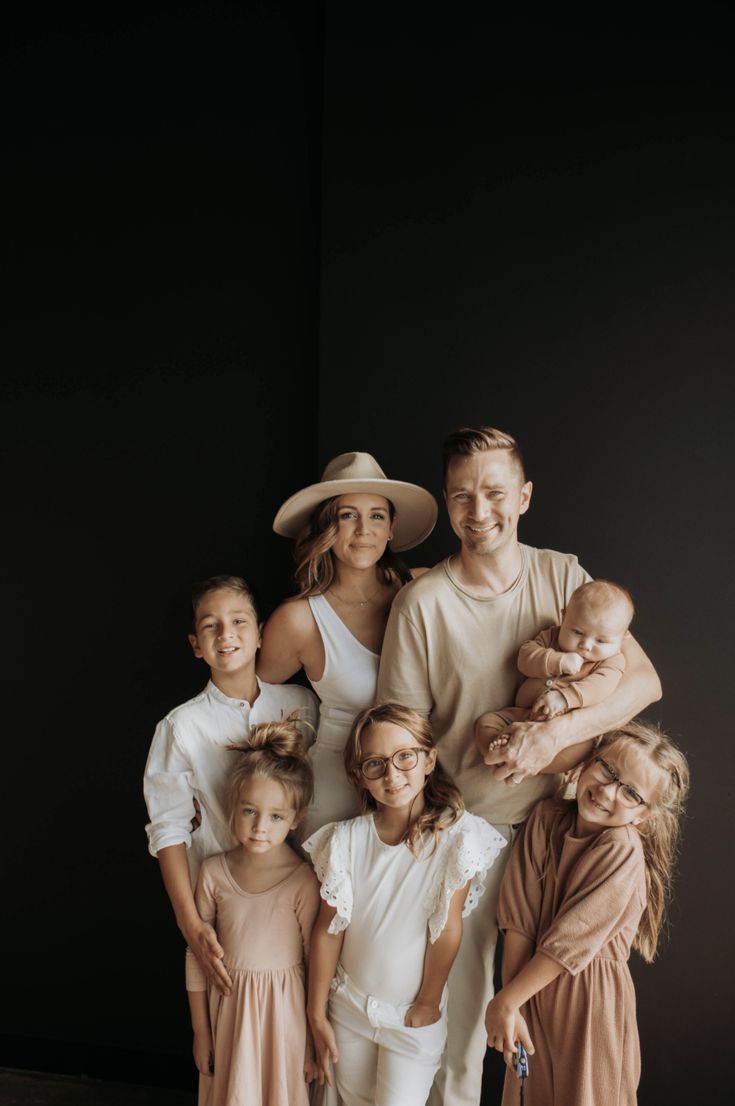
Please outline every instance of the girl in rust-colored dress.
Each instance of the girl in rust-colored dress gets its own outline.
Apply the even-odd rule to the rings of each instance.
[[[634,1106],[640,1073],[640,1057],[633,985],[627,962],[632,945],[649,961],[654,958],[675,857],[680,818],[689,783],[686,758],[657,728],[632,722],[602,737],[580,773],[576,801],[544,800],[536,806],[512,852],[501,889],[498,923],[505,934],[503,987],[487,1007],[486,1024],[489,1045],[503,1052],[508,1066],[502,1106],[517,1106],[521,1096],[512,1064],[516,1043],[521,1040],[532,1059],[525,1089],[525,1106]]]

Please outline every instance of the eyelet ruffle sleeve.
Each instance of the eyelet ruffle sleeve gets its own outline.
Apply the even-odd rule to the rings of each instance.
[[[329,934],[336,934],[346,929],[351,920],[354,899],[352,877],[350,869],[349,832],[349,822],[337,822],[325,825],[303,842],[302,847],[310,856],[320,885],[320,895],[328,904],[336,909],[336,913],[328,928]]]
[[[438,866],[437,876],[426,902],[430,940],[433,944],[442,932],[447,920],[450,902],[454,893],[471,881],[461,916],[467,917],[476,906],[485,889],[484,881],[486,874],[507,842],[498,832],[483,819],[466,812],[456,824],[441,834],[439,846],[442,850],[441,862]]]

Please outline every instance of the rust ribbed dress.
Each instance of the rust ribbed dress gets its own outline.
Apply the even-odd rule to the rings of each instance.
[[[530,1074],[526,1084],[526,1106],[634,1106],[640,1074],[640,1056],[635,1007],[635,995],[627,961],[646,901],[645,869],[641,840],[634,826],[606,829],[592,836],[575,835],[576,803],[545,799],[535,807],[514,847],[503,879],[498,914],[500,929],[517,931],[533,941],[536,949],[560,963],[566,970],[522,1008],[536,1051],[530,1058]],[[513,1072],[507,1072],[502,1106],[518,1106],[520,1085]]]

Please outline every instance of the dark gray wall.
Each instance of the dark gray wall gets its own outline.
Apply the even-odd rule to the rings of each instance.
[[[276,507],[316,466],[316,411],[321,15],[318,4],[115,6],[29,12],[5,40],[11,195],[4,214],[11,264],[4,335],[6,626],[3,811],[6,830],[3,1037],[2,1063],[145,1080],[193,1080],[182,969],[183,949],[153,860],[146,853],[141,775],[154,725],[165,711],[198,691],[208,675],[187,645],[189,583],[217,571],[244,572],[271,603],[289,590],[290,550],[269,528]]]
[[[725,7],[704,6],[699,17],[646,23],[645,8],[582,24],[482,16],[463,4],[434,17],[414,7],[376,5],[369,26],[344,4],[328,3],[326,21],[320,408],[320,460],[352,448],[373,451],[390,476],[423,482],[440,496],[440,443],[456,426],[488,422],[513,432],[524,445],[536,491],[521,537],[532,544],[576,552],[589,572],[627,582],[639,607],[633,630],[659,668],[665,699],[647,714],[661,719],[690,755],[694,785],[669,940],[654,967],[634,959],[643,1054],[642,1105],[705,1102],[722,1084],[705,1055],[724,1054],[733,890],[728,879],[732,791],[729,684],[732,521],[726,479],[732,472],[731,434],[735,220],[734,86],[720,83],[734,25]],[[430,540],[409,555],[413,564],[432,563],[455,545],[444,520]],[[495,1065],[485,1101],[498,1101]]]

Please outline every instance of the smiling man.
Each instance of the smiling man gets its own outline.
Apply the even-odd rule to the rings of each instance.
[[[378,686],[378,702],[393,700],[429,715],[443,765],[455,778],[469,810],[488,819],[508,840],[537,800],[555,791],[558,776],[537,774],[565,748],[586,742],[629,719],[660,696],[660,684],[651,663],[631,636],[623,643],[626,671],[616,691],[601,704],[579,709],[545,722],[519,722],[509,728],[510,742],[498,755],[499,764],[490,768],[482,762],[473,739],[473,724],[480,714],[512,705],[520,679],[516,663],[519,646],[550,625],[557,625],[573,590],[590,578],[573,555],[521,545],[517,534],[519,519],[529,508],[532,491],[514,438],[492,427],[464,428],[450,435],[444,443],[444,496],[451,525],[460,543],[459,550],[399,592],[391,610],[383,647]],[[483,1014],[492,992],[498,889],[504,863],[502,854],[489,873],[488,890],[467,922],[460,952],[450,977],[449,1036],[445,1063],[436,1080],[429,1102],[435,1106],[476,1106],[480,1100],[485,1039]]]

